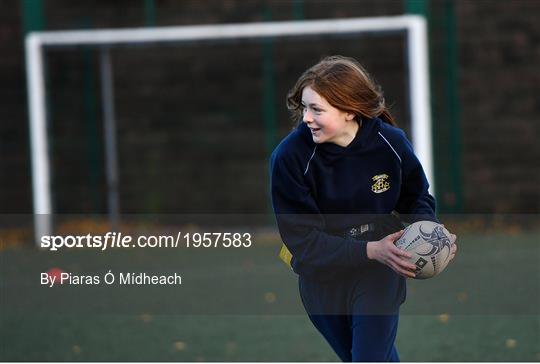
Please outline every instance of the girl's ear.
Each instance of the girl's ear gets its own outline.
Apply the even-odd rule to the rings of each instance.
[[[352,113],[346,113],[345,118],[346,116],[346,121],[352,121],[354,119],[356,115]]]

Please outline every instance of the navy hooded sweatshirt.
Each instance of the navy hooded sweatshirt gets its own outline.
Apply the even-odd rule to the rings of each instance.
[[[271,189],[272,203],[282,240],[293,255],[291,265],[295,272],[301,275],[330,275],[338,271],[345,272],[359,268],[372,261],[367,258],[366,250],[367,242],[344,236],[343,231],[371,222],[374,215],[389,214],[393,211],[409,215],[409,222],[424,220],[437,221],[435,214],[435,200],[428,192],[429,185],[421,165],[403,131],[376,118],[363,120],[356,136],[346,148],[332,143],[314,144],[309,128],[302,121],[276,148],[271,155]]]

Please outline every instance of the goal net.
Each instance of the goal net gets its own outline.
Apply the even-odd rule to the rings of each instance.
[[[267,158],[280,137],[293,127],[284,105],[285,94],[302,72],[326,55],[340,54],[357,58],[382,86],[400,126],[407,131],[434,192],[426,21],[422,17],[408,15],[387,17],[125,29],[115,29],[33,32],[26,37],[26,61],[28,81],[33,197],[36,238],[51,232],[53,213],[89,212],[94,213],[108,212],[114,221],[120,212],[201,212],[210,204],[218,211],[263,212],[267,207]]]

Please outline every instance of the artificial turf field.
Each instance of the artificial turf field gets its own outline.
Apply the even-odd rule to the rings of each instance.
[[[53,254],[26,248],[10,248],[1,251],[1,305],[0,332],[1,340],[0,359],[4,361],[332,361],[339,360],[301,311],[294,275],[275,258],[280,245],[266,244],[258,248],[226,254],[216,251],[206,253],[135,250],[97,255],[93,252],[74,250]],[[537,233],[495,234],[488,236],[460,235],[459,256],[441,276],[429,281],[410,281],[407,301],[402,308],[397,344],[402,361],[540,361],[540,239]],[[53,265],[77,273],[97,271],[112,267],[123,270],[181,271],[184,278],[182,286],[170,288],[137,288],[93,291],[91,287],[72,289],[68,287],[35,287],[39,272],[47,271]],[[189,298],[199,306],[188,305]]]

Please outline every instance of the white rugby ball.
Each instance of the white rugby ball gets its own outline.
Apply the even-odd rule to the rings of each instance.
[[[403,234],[395,243],[397,247],[412,254],[412,256],[409,260],[412,264],[416,265],[416,279],[425,279],[433,277],[442,272],[446,267],[450,259],[451,244],[450,233],[440,224],[430,221],[419,221],[410,225],[405,229]]]

